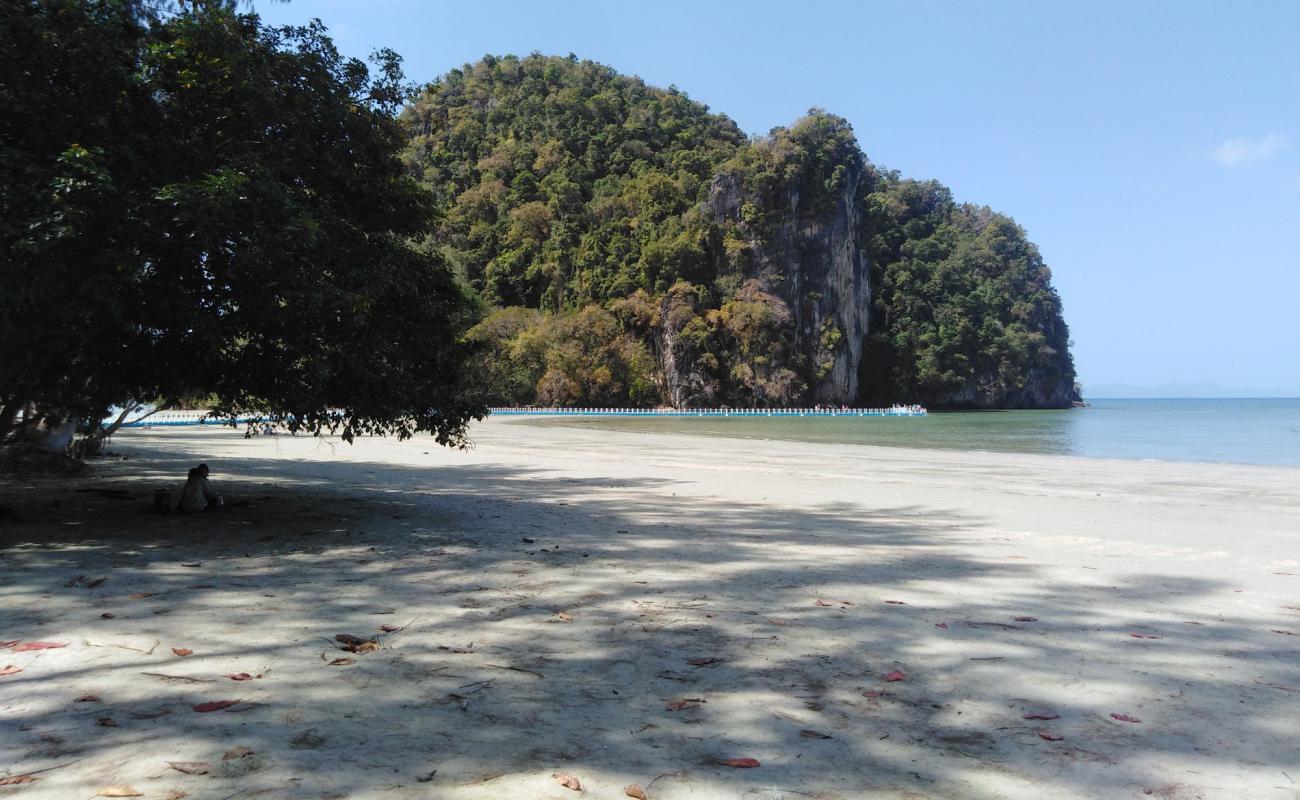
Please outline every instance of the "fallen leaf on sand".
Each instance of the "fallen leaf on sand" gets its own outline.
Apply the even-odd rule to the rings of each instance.
[[[852,602],[845,600],[836,601],[842,605],[849,606],[853,606],[856,604]]]
[[[1031,712],[1023,715],[1022,719],[1029,720],[1040,720],[1047,721],[1059,719],[1061,715],[1050,712]]]
[[[883,697],[885,693],[881,691],[877,690],[869,690],[861,692],[862,696],[873,699],[877,699]]]
[[[335,636],[335,640],[343,644],[341,649],[355,653],[364,653],[374,651],[380,649],[379,643],[373,639],[364,639],[348,634],[340,634]]]
[[[784,626],[787,624],[786,620],[778,618],[768,618],[767,621],[771,624],[778,626]]]
[[[185,762],[167,761],[168,765],[176,770],[186,774],[197,775],[207,774],[211,769],[211,764],[207,762]]]
[[[1029,616],[1017,616],[1012,619],[1017,622],[1034,622],[1038,621],[1037,618]]]
[[[581,792],[583,789],[581,782],[577,777],[563,773],[554,773],[552,777],[562,786],[571,790]]]
[[[945,622],[938,622],[940,623],[935,623],[935,627],[939,628],[946,629],[950,626]]]
[[[707,666],[719,663],[720,659],[712,657],[701,657],[699,658],[694,658],[686,660],[688,664],[694,666]]]
[[[815,605],[823,607],[830,607],[832,604],[823,600],[819,598],[815,600]]]
[[[173,789],[165,796],[164,800],[183,800],[183,798],[189,797],[189,793],[181,790]]]
[[[1139,723],[1141,720],[1126,714],[1116,713],[1111,713],[1110,717],[1116,720],[1131,723]]]
[[[560,612],[555,615],[560,621],[568,622],[573,620],[573,616],[566,612]]]
[[[15,642],[10,645],[9,649],[14,652],[23,652],[40,650],[61,648],[66,647],[66,644],[52,642],[36,641],[34,642]]]
[[[145,599],[156,595],[156,592],[139,592],[128,595],[128,599],[136,600]]]
[[[119,727],[118,723],[110,717],[98,718],[96,725],[104,727]]]
[[[99,702],[102,700],[99,696],[92,694],[85,694],[76,698],[75,702]]]
[[[350,665],[355,663],[355,659],[351,658],[341,657],[330,661],[328,665],[333,666],[337,666]]]
[[[391,633],[401,631],[403,628],[403,626],[399,626],[388,624],[384,624],[379,626],[380,630],[386,633]]]
[[[1037,735],[1041,738],[1050,741],[1060,741],[1065,737],[1061,734],[1045,729],[1037,731]]]
[[[108,797],[138,797],[143,796],[143,793],[128,785],[115,785],[101,788],[95,796]]]
[[[221,700],[207,702],[195,705],[192,710],[201,713],[219,711],[235,705],[241,701],[238,700]]]
[[[1288,635],[1293,636],[1300,635],[1294,632],[1289,631],[1280,629],[1271,629],[1271,632],[1284,635]]]
[[[39,779],[30,774],[20,774],[3,778],[0,778],[0,786],[18,785],[34,782]]]
[[[245,681],[252,680],[253,676],[251,674],[244,672],[232,674],[225,675],[230,679],[236,681]]]
[[[626,796],[638,800],[648,800],[648,797],[644,790],[637,784],[632,784],[624,787],[623,791]]]
[[[237,746],[227,751],[223,756],[222,761],[229,761],[245,757],[256,753],[252,748],[245,746]]]
[[[177,656],[181,657],[185,657],[193,654],[194,651],[192,649],[184,648],[172,648],[172,652]]]
[[[106,619],[111,619],[116,618],[114,614],[110,612],[106,612],[101,614],[101,618]]]
[[[1,669],[0,670],[0,676],[5,676],[15,674],[23,671],[23,668],[17,667],[12,665],[8,665]]]
[[[20,642],[22,640],[9,640],[7,641],[0,641],[0,649],[7,649],[12,647]]]
[[[670,701],[665,705],[666,710],[675,711],[690,707],[695,707],[707,701],[701,698],[683,698]]]
[[[906,674],[901,671],[894,670],[883,676],[883,679],[888,682],[894,682],[906,680]]]
[[[824,740],[834,738],[830,735],[813,730],[805,729],[800,731],[800,736],[804,738]]]
[[[904,601],[894,600],[886,600],[884,603],[894,605],[904,605],[908,604]]]
[[[760,762],[752,758],[727,758],[716,760],[719,765],[736,768],[755,768],[760,766]]]
[[[1130,635],[1132,638],[1143,639],[1162,639],[1163,637],[1159,635],[1139,633],[1140,632],[1131,632]]]

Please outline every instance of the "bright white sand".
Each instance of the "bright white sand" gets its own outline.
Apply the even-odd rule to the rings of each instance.
[[[131,456],[80,482],[0,481],[0,501],[21,515],[0,522],[0,638],[64,642],[67,648],[0,654],[22,672],[0,677],[0,777],[65,765],[0,791],[0,798],[85,798],[114,783],[160,798],[526,798],[574,797],[551,773],[576,775],[592,797],[617,798],[633,782],[654,798],[1127,798],[1300,798],[1300,552],[1300,470],[901,450],[584,431],[494,420],[475,428],[476,450],[444,451],[425,440],[334,443],[285,436],[247,440],[230,430],[164,429],[119,435],[112,450]],[[212,466],[214,484],[250,506],[194,517],[149,514],[150,493],[202,459]],[[381,625],[405,626],[375,652],[353,655],[335,649],[335,634],[373,636]],[[131,488],[130,502],[74,491],[77,487]],[[210,762],[207,775],[181,774],[167,761]],[[194,713],[195,703],[239,699],[226,711]],[[755,769],[720,767],[714,758],[757,758]],[[1060,714],[1048,722],[1022,719],[1033,710]],[[705,701],[672,711],[665,705],[688,697]],[[263,677],[238,683],[223,676],[240,671]],[[223,762],[236,745],[256,752]]]

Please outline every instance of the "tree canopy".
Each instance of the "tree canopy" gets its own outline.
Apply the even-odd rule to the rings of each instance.
[[[145,4],[110,0],[31,0],[3,4],[0,38],[0,298],[0,436],[20,407],[51,417],[99,420],[109,405],[144,398],[212,395],[218,411],[268,414],[297,427],[354,434],[431,432],[443,443],[461,443],[466,423],[483,410],[459,385],[465,350],[459,341],[475,307],[437,250],[411,245],[429,230],[436,210],[434,199],[411,178],[399,156],[405,140],[393,117],[406,95],[398,56],[389,51],[376,52],[371,65],[341,56],[319,24],[273,29],[223,3],[185,5],[161,15]]]

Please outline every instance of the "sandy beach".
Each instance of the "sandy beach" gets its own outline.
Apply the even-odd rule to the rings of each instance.
[[[0,591],[1,642],[0,689],[0,798],[87,798],[113,786],[151,798],[577,798],[554,775],[577,777],[587,797],[618,798],[634,783],[650,798],[1300,798],[1300,469],[914,450],[579,430],[518,420],[491,420],[473,428],[474,449],[448,452],[426,439],[337,441],[285,436],[246,438],[231,429],[150,429],[120,434],[84,480],[0,478]],[[232,507],[220,513],[182,516],[152,512],[154,488],[179,489],[187,469],[202,460]],[[377,643],[344,650],[338,635]],[[25,650],[32,641],[66,646]]]

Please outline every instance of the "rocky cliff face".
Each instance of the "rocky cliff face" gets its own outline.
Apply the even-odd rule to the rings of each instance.
[[[810,202],[795,185],[766,197],[747,191],[738,175],[722,173],[711,184],[705,209],[719,225],[729,228],[745,248],[745,259],[720,267],[720,272],[738,268],[744,278],[754,278],[788,305],[793,319],[793,349],[803,358],[813,400],[824,403],[849,404],[856,402],[863,341],[868,329],[871,291],[867,260],[861,240],[860,188],[863,177],[860,169],[846,170],[837,189],[818,203]]]

